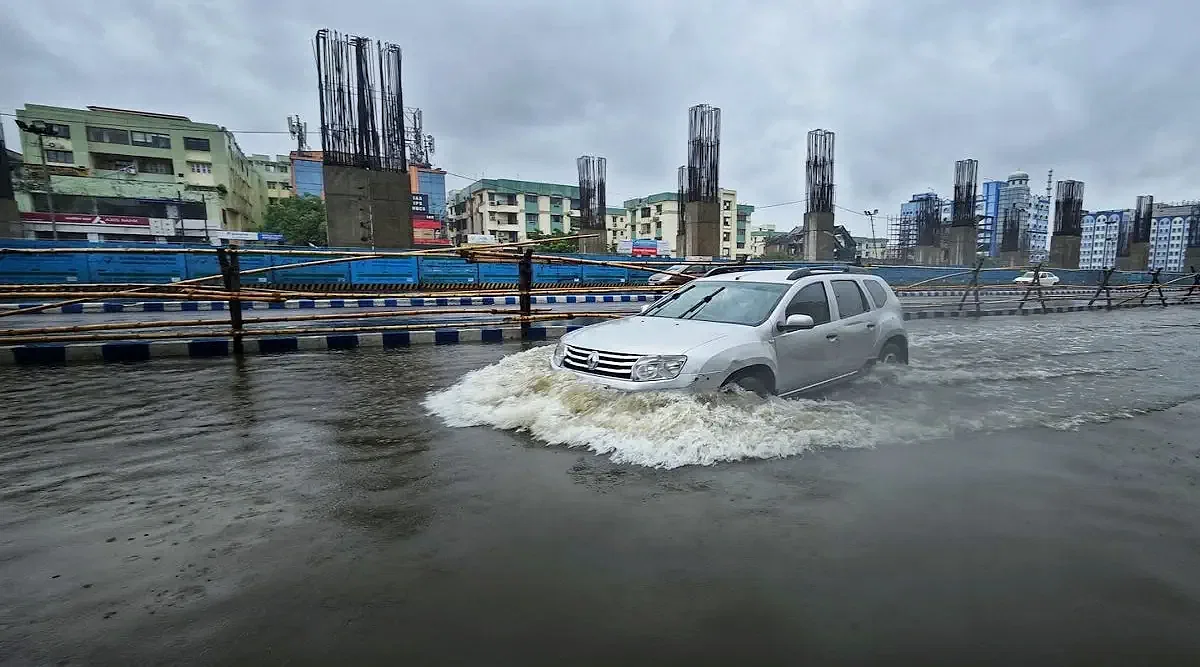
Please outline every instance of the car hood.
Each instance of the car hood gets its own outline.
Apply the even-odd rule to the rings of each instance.
[[[748,327],[732,324],[656,317],[634,316],[592,325],[567,334],[563,339],[567,344],[585,348],[613,352],[644,355],[655,354],[684,354],[689,350],[721,338],[751,331]]]

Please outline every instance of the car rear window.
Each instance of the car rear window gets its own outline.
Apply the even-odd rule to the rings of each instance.
[[[888,297],[887,291],[882,284],[875,280],[865,280],[864,283],[874,302],[877,308],[883,307],[887,301]]]
[[[831,282],[838,307],[840,318],[852,317],[865,312],[870,309],[865,296],[855,280],[835,280]]]

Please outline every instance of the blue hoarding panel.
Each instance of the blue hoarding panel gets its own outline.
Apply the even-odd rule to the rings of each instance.
[[[597,282],[622,283],[627,281],[627,270],[622,268],[586,265],[580,267],[582,280],[586,282]]]
[[[188,279],[211,276],[220,274],[219,262],[214,254],[185,254],[185,262]],[[272,255],[252,254],[239,255],[239,266],[242,271],[273,266]],[[271,272],[263,272],[242,277],[242,284],[264,283],[271,282]]]
[[[282,284],[295,283],[304,284],[344,284],[350,282],[350,263],[335,263],[323,265],[285,269],[277,269],[270,272],[272,282]],[[270,255],[273,265],[277,266],[298,263],[308,260],[321,259],[318,257],[288,256]]]
[[[349,263],[351,282],[355,284],[403,284],[414,285],[418,283],[418,258],[392,258],[365,260]]]
[[[87,255],[87,260],[90,282],[103,283],[164,283],[175,282],[186,278],[186,267],[183,253],[161,254],[123,254],[115,251],[114,253],[95,253]]]
[[[516,264],[483,263],[478,265],[479,281],[484,284],[491,283],[507,283],[516,284],[519,278],[518,273],[518,268]]]
[[[78,254],[23,255],[0,255],[0,283],[25,284],[44,284],[88,282],[87,260],[85,255]],[[5,239],[3,243],[7,245],[9,240]]]
[[[420,258],[419,263],[420,281],[424,284],[448,283],[453,284],[478,284],[478,265],[469,263],[465,260],[459,259],[438,259]]]
[[[547,283],[570,282],[576,281],[580,279],[580,269],[579,265],[546,264],[535,264],[533,267],[533,282],[538,283]]]

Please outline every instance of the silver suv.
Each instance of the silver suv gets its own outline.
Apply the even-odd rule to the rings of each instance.
[[[876,362],[907,363],[907,340],[900,301],[890,287],[877,276],[851,272],[851,267],[757,270],[724,266],[681,287],[634,316],[588,326],[566,334],[559,342],[552,359],[552,368],[625,391],[678,389],[711,390],[734,384],[759,394],[787,396],[829,385],[859,374]]]

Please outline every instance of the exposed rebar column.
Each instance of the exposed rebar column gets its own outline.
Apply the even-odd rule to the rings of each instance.
[[[976,200],[978,161],[972,158],[955,162],[955,179],[951,226],[948,239],[949,263],[955,265],[971,265],[975,262],[978,243],[976,229],[977,225]]]
[[[685,244],[678,251],[685,255],[719,257],[721,245],[721,212],[719,178],[720,132],[721,109],[705,104],[700,104],[689,108],[688,155],[685,211],[686,227],[683,235]]]
[[[944,264],[942,245],[942,220],[941,216],[942,200],[933,193],[929,193],[919,200],[915,217],[915,221],[917,240],[914,262],[919,265],[939,265]]]
[[[688,165],[681,165],[677,171],[677,202],[678,214],[674,254],[683,255],[686,251],[686,238],[687,220],[686,211],[688,176]]]
[[[1058,181],[1055,204],[1054,228],[1050,251],[1049,264],[1053,267],[1070,269],[1079,267],[1082,226],[1082,206],[1084,191],[1084,182],[1071,180]]]
[[[804,218],[804,259],[808,261],[826,261],[835,259],[835,217],[834,212],[835,202],[834,161],[835,153],[835,132],[816,128],[808,133],[805,168],[806,210]]]
[[[609,248],[606,220],[606,161],[605,157],[585,156],[577,158],[580,210],[580,229],[583,233],[599,235],[592,238],[581,238],[578,242],[579,252],[597,254],[607,252]]]

